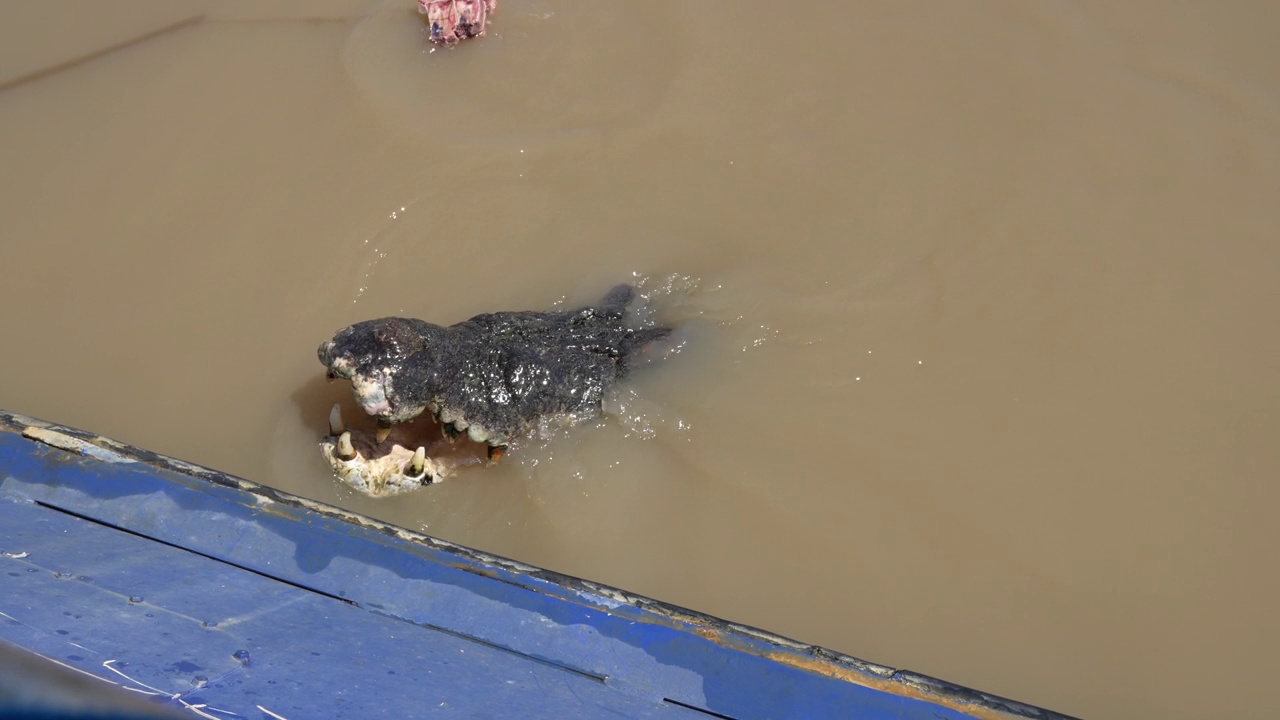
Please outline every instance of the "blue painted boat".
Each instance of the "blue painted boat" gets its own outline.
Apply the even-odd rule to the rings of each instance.
[[[902,670],[892,669],[594,583],[496,557],[71,428],[0,411],[0,657],[15,657],[0,673],[45,666],[115,693],[145,697],[185,717],[278,719],[407,717],[764,719],[775,718],[959,719],[1029,718],[1055,720],[1066,716]],[[136,708],[106,715],[57,710],[56,692],[34,682],[29,692],[48,701],[44,717],[135,717]],[[10,695],[0,691],[0,718],[21,716]]]

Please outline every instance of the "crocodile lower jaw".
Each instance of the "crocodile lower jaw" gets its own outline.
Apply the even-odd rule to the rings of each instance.
[[[485,464],[501,454],[501,448],[489,448],[486,443],[477,443],[445,433],[440,425],[426,414],[414,421],[394,424],[389,428],[370,427],[366,429],[345,427],[339,405],[334,405],[329,417],[329,433],[319,442],[322,454],[337,478],[358,491],[374,497],[394,495],[442,481],[464,466]]]

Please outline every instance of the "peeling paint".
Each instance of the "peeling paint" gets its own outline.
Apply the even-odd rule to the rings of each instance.
[[[574,592],[578,597],[596,606],[602,606],[609,609],[615,609],[621,607],[625,603],[597,594],[578,590]]]
[[[1008,720],[1010,714],[974,703],[963,702],[951,697],[916,687],[901,681],[897,676],[885,678],[867,674],[811,656],[805,657],[790,652],[780,651],[766,654],[768,658],[781,664],[870,688],[939,705],[982,720]]]
[[[131,463],[136,461],[126,456],[110,450],[102,448],[80,439],[51,429],[35,427],[28,427],[23,432],[23,436],[63,450],[92,457],[105,462],[118,463]]]

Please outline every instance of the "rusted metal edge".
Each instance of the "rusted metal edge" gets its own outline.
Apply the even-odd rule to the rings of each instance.
[[[451,567],[613,614],[622,605],[640,611],[633,619],[642,622],[659,622],[696,635],[724,647],[766,658],[782,665],[885,692],[941,705],[983,720],[1007,720],[1011,717],[1039,720],[1076,720],[1066,715],[913,672],[889,667],[671,604],[609,586],[472,549],[218,471],[153,452],[92,433],[0,409],[0,431],[9,431],[53,447],[108,462],[134,462],[254,495],[259,506],[275,503],[347,523],[459,558]]]

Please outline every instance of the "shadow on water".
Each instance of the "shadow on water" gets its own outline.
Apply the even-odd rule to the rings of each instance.
[[[328,379],[322,371],[318,371],[315,375],[310,377],[293,392],[289,395],[297,413],[298,422],[309,432],[318,439],[328,434],[328,419],[330,411],[334,404],[342,405],[343,418],[359,417],[365,415],[355,402],[352,395],[349,382]]]

